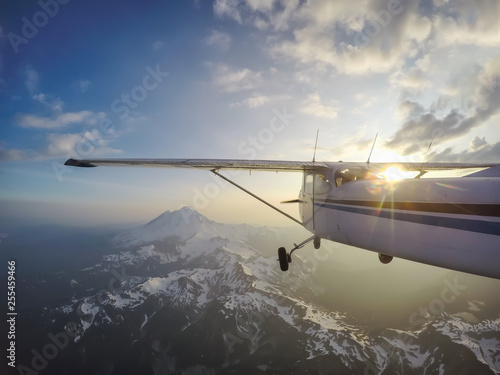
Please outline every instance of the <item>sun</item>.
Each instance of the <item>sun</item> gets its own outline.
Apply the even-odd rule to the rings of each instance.
[[[395,181],[409,178],[413,178],[415,176],[415,172],[413,171],[405,171],[400,169],[396,166],[390,166],[381,173],[379,174],[386,180],[391,181]]]

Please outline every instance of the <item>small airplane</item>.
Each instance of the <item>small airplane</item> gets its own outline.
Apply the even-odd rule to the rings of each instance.
[[[66,160],[65,165],[79,167],[114,166],[136,166],[178,168],[194,168],[208,170],[306,228],[313,235],[287,252],[283,246],[278,249],[279,264],[282,271],[288,271],[292,253],[312,241],[315,248],[319,250],[321,238],[377,252],[380,261],[386,265],[396,257],[449,269],[500,279],[500,164],[426,163],[370,163],[370,156],[367,162],[315,162],[291,161],[207,159],[110,159]],[[299,203],[300,220],[296,219],[218,172],[227,169],[266,171],[290,171],[304,173],[299,198],[281,203]],[[443,171],[460,169],[463,177],[430,177],[433,171]]]

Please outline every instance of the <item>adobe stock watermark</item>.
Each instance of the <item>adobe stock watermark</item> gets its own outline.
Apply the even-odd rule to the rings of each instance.
[[[268,125],[262,128],[255,134],[248,136],[247,139],[240,143],[237,148],[239,154],[247,160],[256,160],[257,155],[265,150],[268,145],[272,143],[277,135],[286,129],[295,117],[295,115],[288,113],[285,105],[281,111],[277,109],[272,110],[273,115]],[[209,205],[211,200],[216,198],[229,184],[227,181],[221,179],[212,174],[212,180],[204,185],[201,189],[197,188],[193,188],[193,196],[191,206],[197,210],[204,209]],[[227,173],[231,179],[243,173],[239,170],[228,170]],[[189,214],[184,217],[185,222],[189,224]]]
[[[467,286],[460,284],[458,279],[456,276],[451,282],[448,278],[444,280],[444,286],[441,290],[439,296],[433,299],[425,306],[421,306],[414,312],[409,315],[408,322],[412,328],[422,325],[429,321],[431,319],[436,318],[445,312],[446,306],[454,302],[467,288]],[[407,345],[417,345],[416,339],[412,336],[400,332],[396,335],[396,339]],[[388,342],[385,342],[380,345],[383,350],[390,354],[386,359],[388,360],[397,355],[397,351],[395,347]],[[365,375],[379,374],[379,370],[375,364],[371,362],[368,362],[363,373]]]
[[[58,15],[60,10],[60,6],[68,4],[71,0],[39,0],[37,3],[40,9],[33,13],[31,17],[22,16],[21,20],[22,24],[19,35],[13,32],[7,33],[7,37],[16,55],[20,50],[20,46],[28,44],[39,32],[43,28],[49,23],[50,19]]]
[[[140,104],[147,99],[151,92],[157,89],[165,80],[169,76],[168,72],[162,71],[158,63],[154,68],[148,65],[145,69],[146,73],[140,81],[140,83],[121,95],[120,97],[112,101],[110,105],[110,111],[118,116],[119,120],[123,121],[129,118],[133,109],[137,109]],[[106,115],[98,121],[97,126],[90,130],[84,131],[81,135],[80,141],[76,143],[74,148],[70,150],[66,156],[66,159],[83,159],[88,158],[99,148],[99,144],[104,142],[108,138],[115,132],[115,127],[114,122],[110,117]],[[58,180],[63,181],[64,174],[72,172],[72,169],[64,166],[64,164],[58,161],[54,161],[51,166]]]
[[[355,53],[359,53],[361,49],[368,47],[371,43],[373,39],[377,38],[381,34],[382,30],[388,26],[392,21],[393,17],[401,13],[404,8],[400,0],[388,0],[386,4],[386,9],[383,9],[376,11],[371,10],[368,14],[365,24],[366,25],[362,30],[355,33],[354,40],[354,45],[341,44],[340,49],[344,58],[350,58]]]
[[[84,303],[82,301],[74,310],[80,319],[79,321],[70,321],[65,324],[63,330],[55,333],[48,332],[46,344],[39,348],[34,348],[31,350],[32,358],[29,365],[19,364],[15,367],[20,375],[37,375],[48,367],[49,363],[57,357],[61,352],[67,348],[70,343],[83,333],[82,327],[82,323],[92,324],[93,320],[93,316],[83,311],[82,307]],[[122,280],[127,277],[124,266],[120,271],[112,270],[111,272],[113,276],[109,281],[106,288],[102,289],[96,293],[95,298],[98,306],[102,305],[103,297],[108,293],[120,293],[123,289],[122,284]]]

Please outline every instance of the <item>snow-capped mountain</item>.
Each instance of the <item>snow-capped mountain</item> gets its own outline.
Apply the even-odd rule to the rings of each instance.
[[[56,358],[48,360],[47,369],[53,373],[148,374],[279,373],[386,374],[400,373],[417,374],[500,374],[500,314],[494,318],[473,323],[457,315],[443,313],[416,326],[409,326],[404,329],[377,327],[357,323],[347,312],[334,311],[317,302],[327,282],[312,277],[307,257],[294,254],[293,273],[284,273],[279,270],[274,243],[290,242],[293,230],[215,223],[192,209],[186,207],[176,212],[166,212],[145,225],[116,235],[112,243],[119,248],[114,253],[105,255],[99,263],[67,275],[74,293],[66,301],[43,309],[43,330],[50,332],[65,332],[71,340]],[[38,352],[43,353],[43,340],[38,346]]]

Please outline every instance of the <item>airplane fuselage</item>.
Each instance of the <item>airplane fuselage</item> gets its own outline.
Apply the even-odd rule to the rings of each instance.
[[[341,175],[342,165],[333,163],[330,167],[314,175],[305,173],[300,198],[300,213],[306,228],[318,237],[396,257],[470,273],[496,278],[500,278],[500,177],[420,178],[390,180],[372,177],[361,178],[359,173]]]

